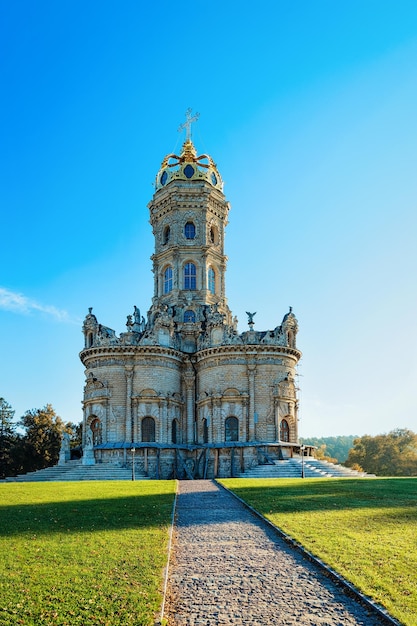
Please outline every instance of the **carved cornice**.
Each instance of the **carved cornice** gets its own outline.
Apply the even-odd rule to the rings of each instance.
[[[301,357],[301,352],[296,349],[283,346],[257,345],[224,345],[202,349],[195,353],[196,364],[201,368],[221,365],[244,365],[252,360],[258,365],[277,364],[292,367],[287,361],[293,361],[294,366]],[[110,365],[125,366],[128,358],[132,365],[149,365],[156,364],[169,367],[175,361],[178,366],[184,363],[184,359],[188,359],[188,355],[169,347],[150,345],[141,345],[137,346],[101,346],[84,349],[80,354],[80,359],[85,367],[112,366]],[[286,357],[284,362],[279,362],[280,357]]]
[[[258,361],[261,356],[271,355],[275,358],[280,355],[291,356],[297,361],[301,358],[302,354],[298,349],[283,346],[263,344],[234,345],[219,346],[207,348],[199,351],[195,354],[197,362],[214,357],[230,356],[231,355],[247,357],[256,355]]]
[[[102,397],[91,397],[87,394],[85,394],[82,402],[83,408],[86,408],[93,405],[98,404],[104,407],[108,406],[110,401],[108,397],[100,396]]]
[[[131,396],[133,406],[138,406],[144,404],[157,404],[160,406],[167,406],[168,408],[173,406],[180,407],[184,406],[184,402],[181,397],[177,398],[171,395],[164,395],[150,396],[137,394]]]
[[[96,358],[123,358],[122,363],[125,364],[127,356],[131,358],[134,364],[138,357],[162,357],[167,360],[175,360],[182,364],[184,356],[181,352],[165,346],[149,345],[128,346],[120,345],[121,346],[113,345],[111,346],[101,346],[84,349],[80,353],[80,358],[84,366],[87,367],[90,360]]]

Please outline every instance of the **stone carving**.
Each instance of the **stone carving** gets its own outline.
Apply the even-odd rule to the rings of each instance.
[[[84,321],[83,328],[84,333],[85,331],[90,329],[94,329],[97,325],[98,324],[96,316],[92,313],[93,308],[89,307],[88,311],[89,311]]]
[[[63,432],[62,434],[61,445],[59,456],[58,465],[62,465],[66,463],[66,462],[70,460],[70,437],[68,433],[67,432]]]
[[[248,317],[248,324],[252,331],[252,328],[254,324],[254,319],[253,319],[256,314],[256,312],[253,313],[247,312],[246,313]]]
[[[88,430],[86,434],[86,444],[83,448],[83,452],[82,463],[84,465],[95,465],[95,460],[93,446],[93,439],[91,430]]]
[[[219,307],[218,303],[215,304],[208,307],[207,306],[206,315],[207,326],[224,325],[224,314],[219,311]]]
[[[134,322],[132,328],[133,332],[142,333],[145,329],[145,319],[144,317],[140,315],[140,311],[136,305],[134,307]]]

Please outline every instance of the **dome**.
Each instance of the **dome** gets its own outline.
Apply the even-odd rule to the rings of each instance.
[[[206,181],[212,186],[223,192],[223,182],[219,173],[216,165],[210,156],[204,154],[199,157],[191,139],[187,139],[183,145],[181,155],[169,154],[164,158],[159,171],[156,177],[155,188],[158,191],[172,182],[177,180],[192,181],[198,181],[202,180]]]

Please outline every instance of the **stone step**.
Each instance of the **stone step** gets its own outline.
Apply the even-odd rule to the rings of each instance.
[[[294,458],[283,460],[276,460],[273,464],[263,465],[259,465],[249,469],[239,475],[241,478],[301,478],[303,466],[301,457],[294,457]],[[331,463],[326,461],[316,460],[312,456],[304,459],[304,476],[307,478],[321,478],[325,477],[344,478],[374,477],[363,472],[358,472],[349,468]]]
[[[132,480],[132,473],[130,468],[122,467],[110,464],[82,465],[80,460],[73,462],[69,462],[64,465],[58,465],[15,477],[6,478],[4,482],[38,482],[61,481],[126,480]],[[135,470],[135,480],[149,480],[149,478],[144,474]]]

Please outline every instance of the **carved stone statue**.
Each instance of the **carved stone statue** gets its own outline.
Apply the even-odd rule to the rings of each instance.
[[[87,429],[86,438],[86,444],[83,448],[83,452],[82,463],[84,465],[95,465],[95,460],[93,446],[93,440],[91,431]]]
[[[245,313],[248,315],[248,324],[251,328],[254,324],[254,319],[253,319],[256,314],[256,312],[252,313],[248,312]]]
[[[65,431],[62,435],[58,464],[61,465],[65,464],[66,462],[70,460],[70,437],[68,433],[66,432]]]

